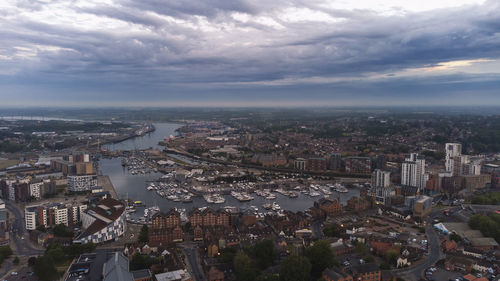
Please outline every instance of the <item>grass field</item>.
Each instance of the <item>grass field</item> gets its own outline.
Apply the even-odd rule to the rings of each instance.
[[[13,166],[19,163],[21,161],[17,160],[0,160],[0,170],[3,170],[11,166]]]

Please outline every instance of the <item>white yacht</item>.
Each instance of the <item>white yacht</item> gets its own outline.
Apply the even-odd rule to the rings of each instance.
[[[274,202],[273,202],[272,206],[272,210],[277,211],[279,211],[281,208],[278,203]]]

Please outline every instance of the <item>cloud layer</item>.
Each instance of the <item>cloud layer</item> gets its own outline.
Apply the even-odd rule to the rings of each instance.
[[[5,104],[82,105],[184,105],[210,104],[237,105],[317,105],[452,104],[500,104],[500,1],[418,1],[402,1],[380,0],[354,5],[346,1],[324,1],[278,0],[274,1],[216,0],[109,0],[105,1],[61,0],[9,0],[0,2],[0,95]]]

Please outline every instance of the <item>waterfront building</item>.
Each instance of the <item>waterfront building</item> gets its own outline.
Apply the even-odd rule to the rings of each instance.
[[[63,159],[71,163],[81,163],[90,162],[90,156],[88,153],[82,152],[74,152],[70,155],[67,155],[63,157]]]
[[[63,176],[72,175],[76,173],[76,167],[74,163],[65,160],[59,159],[53,159],[51,160],[50,161],[50,166],[52,171],[62,172]]]
[[[347,157],[345,160],[345,172],[351,174],[370,174],[371,172],[371,159],[367,157]]]
[[[155,214],[152,218],[152,223],[149,232],[149,244],[152,246],[165,246],[173,242],[179,242],[183,240],[183,235],[181,225],[180,213],[173,208],[167,213],[159,212]]]
[[[94,171],[93,164],[89,162],[81,162],[75,164],[76,171],[76,175],[89,175],[94,173]]]
[[[67,177],[68,187],[68,191],[78,192],[85,191],[90,191],[93,187],[97,186],[97,175],[92,174],[94,175],[77,175],[69,176]]]
[[[323,198],[318,201],[314,203],[314,207],[318,209],[326,216],[333,216],[341,213],[342,211],[342,206],[338,200],[329,198]]]
[[[425,188],[426,177],[425,174],[425,161],[424,157],[419,155],[416,153],[412,153],[406,157],[404,162],[402,163],[401,182],[402,185],[416,187],[422,190]]]
[[[123,235],[126,229],[126,219],[125,204],[115,199],[107,198],[91,204],[82,214],[81,220],[84,231],[72,242],[77,243],[98,243],[113,240]]]
[[[334,153],[332,154],[331,154],[328,160],[328,169],[331,170],[340,170],[342,167],[342,155],[339,153]]]
[[[75,154],[65,156],[61,159],[50,159],[50,168],[54,171],[62,172],[64,176],[71,175],[89,175],[94,173],[94,169],[93,164],[90,160],[89,154],[85,153],[73,153]]]
[[[230,214],[226,211],[222,209],[215,211],[210,208],[206,208],[202,210],[197,208],[193,208],[195,209],[190,213],[189,220],[192,226],[211,227],[219,226],[224,227],[230,227]]]
[[[320,172],[326,171],[327,169],[327,161],[325,158],[319,157],[315,157],[317,158],[311,158],[307,159],[306,165],[306,169],[309,171]]]
[[[385,171],[378,169],[377,169],[372,173],[371,182],[371,186],[376,188],[377,187],[387,187],[391,185],[390,177],[390,173],[389,171]]]
[[[306,170],[306,164],[307,160],[303,158],[297,158],[294,162],[294,168],[297,170],[303,171]]]

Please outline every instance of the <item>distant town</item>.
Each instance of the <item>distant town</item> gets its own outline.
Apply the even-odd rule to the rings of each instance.
[[[81,115],[53,117],[0,116],[0,278],[7,280],[42,280],[93,281],[102,280],[171,281],[268,280],[303,281],[314,280],[337,281],[360,280],[449,280],[472,281],[498,280],[500,269],[500,121],[499,115],[417,112],[298,110],[247,110],[160,113],[148,115],[143,112],[102,114],[92,121]]]

